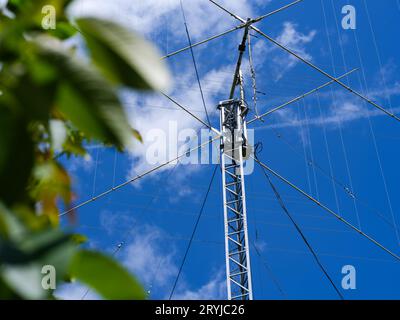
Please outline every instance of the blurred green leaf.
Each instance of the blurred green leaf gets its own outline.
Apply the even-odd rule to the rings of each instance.
[[[82,132],[77,130],[73,128],[67,123],[67,138],[63,146],[63,154],[65,154],[68,156],[75,155],[84,156],[88,154],[83,146],[83,143],[85,139],[85,137]]]
[[[36,45],[39,49],[39,54],[42,58],[51,63],[58,70],[61,81],[58,94],[58,106],[61,112],[67,116],[75,125],[79,129],[85,133],[89,137],[101,140],[102,142],[115,144],[119,148],[125,147],[131,143],[133,135],[122,106],[115,92],[99,73],[88,65],[67,53],[65,48],[61,42],[47,37],[40,37],[35,40]]]
[[[4,237],[8,236],[8,234],[9,232],[6,220],[4,216],[0,214],[0,237],[6,238]]]
[[[7,239],[11,241],[18,241],[23,238],[26,234],[26,228],[23,226],[14,213],[9,210],[4,204],[0,202],[0,218],[2,226],[2,231],[0,235],[0,239]]]
[[[67,22],[61,21],[62,22],[57,22],[57,26],[56,29],[47,31],[49,34],[57,38],[62,39],[62,40],[67,39],[73,36],[77,33],[77,29]]]
[[[30,78],[26,76],[22,80],[14,91],[19,107],[24,109],[25,115],[28,119],[33,120],[47,121],[50,116],[50,111],[53,107],[54,103],[56,88],[55,84],[51,83],[46,85],[37,84],[33,82]]]
[[[38,213],[48,217],[50,222],[55,226],[59,224],[59,212],[57,204],[60,198],[66,206],[69,206],[72,200],[71,180],[68,174],[61,165],[54,161],[47,161],[36,166],[33,173],[35,180],[38,181],[30,193],[37,201],[40,205],[40,209],[37,209]]]
[[[34,160],[33,150],[34,148],[32,140],[28,131],[26,121],[19,115],[2,104],[0,95],[0,185],[0,198],[7,204],[11,204],[24,199],[25,192]]]
[[[47,297],[50,293],[42,288],[41,283],[42,277],[40,264],[34,263],[27,263],[27,264],[15,266],[3,266],[2,271],[3,277],[6,283],[16,292],[23,298],[32,300],[35,299],[43,299]]]
[[[87,237],[86,237],[83,235],[77,234],[73,234],[71,238],[73,242],[79,245],[84,243],[88,241]]]
[[[95,252],[85,251],[79,251],[72,260],[71,271],[72,276],[81,282],[91,287],[105,298],[112,300],[123,300],[144,299],[145,295],[143,290],[137,281],[133,277],[131,274],[110,258]]]
[[[55,268],[56,283],[63,281],[67,273],[70,259],[76,251],[76,245],[73,241],[70,236],[64,234],[60,231],[50,229],[46,231],[31,234],[15,244],[0,238],[0,258],[1,264],[0,269],[3,281],[20,296],[25,299],[42,299],[50,297],[51,290],[47,290],[42,287],[42,281],[43,277],[42,270],[43,267],[49,265]]]
[[[0,188],[0,299],[43,299],[52,298],[53,292],[42,287],[43,267],[49,265],[55,267],[57,284],[72,276],[95,290],[106,299],[144,299],[145,295],[141,287],[131,274],[111,258],[89,251],[78,251],[77,246],[86,240],[83,236],[67,234],[58,227],[58,205],[62,199],[67,207],[72,199],[70,177],[57,160],[63,155],[86,155],[84,145],[95,140],[123,149],[131,144],[133,139],[142,140],[140,133],[131,127],[118,97],[117,86],[122,85],[143,89],[164,89],[169,83],[169,74],[152,45],[118,23],[94,18],[82,18],[77,21],[91,55],[91,60],[78,59],[74,48],[68,47],[62,40],[72,37],[78,30],[68,22],[64,8],[72,0],[8,0],[7,11],[15,19],[2,17],[0,21]],[[56,29],[45,30],[44,23],[50,28],[56,13]]]
[[[9,300],[13,299],[15,300],[19,298],[16,294],[4,281],[0,275],[0,296],[2,299],[3,300]]]
[[[133,133],[133,135],[136,139],[142,143],[143,143],[143,138],[140,133],[140,132],[135,129],[132,129]]]
[[[114,83],[141,89],[148,89],[165,90],[170,84],[170,79],[168,71],[154,47],[130,30],[117,23],[96,18],[81,18],[77,20],[77,24],[83,36],[90,51],[92,59],[104,74]]]

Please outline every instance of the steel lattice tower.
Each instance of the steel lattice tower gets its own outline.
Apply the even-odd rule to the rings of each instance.
[[[228,300],[253,300],[252,290],[247,219],[244,172],[244,158],[248,156],[247,139],[246,117],[248,110],[245,101],[242,75],[241,72],[241,63],[245,47],[248,34],[248,29],[246,28],[242,43],[239,47],[239,57],[229,100],[221,102],[218,107],[220,111],[220,123],[222,136],[221,141],[221,162],[222,172],[225,239],[226,265]],[[233,99],[238,86],[240,89],[240,99]]]

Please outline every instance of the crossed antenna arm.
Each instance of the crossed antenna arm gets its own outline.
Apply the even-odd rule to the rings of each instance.
[[[198,46],[217,39],[233,32],[250,26],[251,24],[259,22],[263,20],[292,6],[299,3],[300,2],[304,0],[298,0],[291,3],[266,14],[257,18],[248,20],[249,21],[243,21],[243,23],[235,27],[213,36],[206,39],[190,45],[173,52],[170,53],[166,55],[161,58],[163,60],[169,58],[178,54],[186,51]]]
[[[235,27],[224,32],[194,44],[189,43],[189,46],[186,47],[166,55],[161,59],[165,59],[173,56],[188,50],[192,50],[193,47],[201,45],[230,33],[237,30],[245,28],[246,30],[254,23],[260,22],[264,19],[289,8],[299,3],[304,0],[297,0],[286,5],[259,17],[254,19],[249,19],[241,24]],[[209,122],[208,124],[197,116],[186,107],[167,94],[161,91],[161,94],[181,109],[187,113],[205,126],[216,134],[221,135],[219,131],[211,126]],[[335,82],[333,80],[322,86],[293,100],[278,108],[278,110],[286,106],[291,104],[296,101],[321,89]],[[238,73],[243,52],[240,56],[239,60],[235,74],[236,75]],[[265,115],[258,116],[249,123],[264,117],[268,114],[263,114]],[[234,83],[231,92],[230,96],[232,97],[235,84],[236,80],[236,76],[235,76]],[[355,70],[349,72],[341,77],[337,78],[339,79],[355,71]],[[243,41],[245,41],[247,37],[247,33],[246,33]]]
[[[259,22],[256,19],[247,21],[239,16],[233,13],[213,0],[209,0],[209,1],[228,14],[243,23],[247,23],[247,26],[268,40],[272,43],[285,51],[296,58],[330,79],[344,88],[355,95],[364,100],[373,106],[386,114],[396,120],[400,122],[400,118],[394,114],[362,94],[348,86],[339,80],[322,69],[296,53],[292,50],[271,37],[253,25],[253,21]],[[295,4],[300,2],[304,0],[300,0],[293,4]]]

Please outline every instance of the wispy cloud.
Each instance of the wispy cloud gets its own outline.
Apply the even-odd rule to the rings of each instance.
[[[109,235],[113,235],[118,234],[121,238],[121,231],[128,233],[127,232],[130,230],[126,230],[127,226],[133,227],[136,223],[135,219],[132,216],[131,212],[117,211],[103,210],[100,214],[100,225]]]
[[[113,234],[118,231],[121,237],[125,234],[128,238],[116,257],[131,273],[137,277],[147,291],[151,294],[153,289],[157,289],[157,292],[167,292],[173,279],[176,277],[178,270],[175,260],[176,249],[171,241],[166,242],[165,238],[170,240],[170,236],[159,227],[144,224],[138,225],[134,223],[134,219],[123,213],[112,214],[111,212],[104,211],[101,218],[102,226],[106,226],[108,233]],[[85,300],[92,300],[99,299],[99,296],[91,290],[87,293],[87,287],[79,283],[64,284],[57,290],[56,295],[58,298],[68,300],[80,300],[85,295]],[[121,223],[126,225],[121,227]],[[126,223],[128,218],[129,223]]]
[[[289,112],[281,112],[280,115],[281,121],[265,126],[261,126],[257,129],[263,129],[267,130],[270,129],[293,128],[301,128],[305,126],[315,126],[320,127],[325,126],[327,129],[332,130],[338,129],[340,124],[344,125],[356,121],[376,117],[387,117],[387,115],[380,110],[368,108],[368,109],[364,106],[350,102],[345,102],[334,110],[333,107],[329,113],[322,116],[309,117],[308,119],[300,119],[293,114],[289,116]],[[393,113],[400,113],[400,107],[393,108]]]
[[[174,262],[175,248],[170,243],[167,249],[165,242],[166,235],[163,230],[154,226],[143,225],[134,229],[131,233],[133,237],[127,244],[122,252],[121,261],[130,271],[138,277],[147,288],[155,286],[159,288],[164,288],[177,273],[177,267]]]
[[[112,19],[116,19],[149,36],[153,36],[167,31],[174,36],[179,37],[183,37],[185,32],[182,26],[182,18],[180,10],[180,0],[153,0],[139,1],[123,0],[103,1],[100,3],[96,0],[79,0],[71,7],[71,15],[78,16],[85,14],[100,16]],[[210,33],[210,26],[212,26],[212,32],[218,33],[230,27],[236,22],[208,1],[200,0],[187,0],[182,2],[187,9],[187,18],[190,23],[191,32],[194,40],[199,39]],[[219,0],[221,4],[246,17],[254,15],[252,7],[247,0]],[[170,41],[174,41],[173,37]]]
[[[262,39],[257,41],[254,47],[255,56],[255,60],[264,65],[267,55],[270,61],[268,65],[273,72],[275,81],[279,81],[287,72],[295,67],[300,61],[296,58],[283,51],[275,46],[268,44]],[[294,51],[307,60],[311,61],[314,57],[307,50],[307,45],[312,42],[317,34],[317,30],[312,30],[307,33],[304,33],[298,30],[298,25],[289,21],[283,22],[283,28],[280,34],[275,38],[278,42]]]
[[[179,300],[223,300],[226,296],[226,282],[225,275],[222,271],[214,274],[208,282],[197,289],[184,289],[177,293],[174,297],[174,299]]]
[[[139,96],[132,92],[125,92],[124,99],[132,124],[139,130],[144,138],[143,143],[136,143],[129,153],[133,161],[129,176],[134,175],[150,168],[167,160],[174,159],[179,153],[181,147],[186,144],[186,132],[188,136],[194,136],[197,130],[201,128],[202,124],[175,106],[164,97],[159,95],[143,96]],[[203,89],[205,93],[205,101],[211,115],[216,113],[215,101],[217,97],[223,94],[229,90],[229,85],[233,78],[228,71],[233,70],[233,66],[227,66],[219,69],[209,71],[202,79]],[[196,80],[190,72],[182,74],[181,79],[190,85],[185,88],[176,88],[171,94],[175,100],[182,104],[189,110],[204,120],[206,120],[197,86]],[[157,153],[157,158],[161,159],[159,163],[149,163],[149,156],[153,154],[155,150]],[[218,83],[212,80],[218,78]],[[160,106],[158,109],[151,106]],[[164,168],[166,169],[171,168],[171,166]]]
[[[290,22],[285,22],[284,25],[283,32],[278,36],[277,41],[294,51],[300,55],[307,60],[310,61],[313,59],[312,55],[306,51],[306,45],[313,41],[316,35],[316,30],[312,30],[307,34],[302,33],[296,30],[297,25]],[[277,65],[277,70],[282,70],[277,73],[276,80],[279,80],[283,75],[285,73],[299,63],[298,59],[292,56],[287,56],[287,53],[282,53],[286,56],[277,55],[273,60]]]

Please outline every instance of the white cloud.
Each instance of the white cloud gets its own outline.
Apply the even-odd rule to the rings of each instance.
[[[369,93],[370,98],[376,98],[387,97],[396,96],[400,95],[400,84],[399,82],[395,82],[392,86],[384,88],[374,89]]]
[[[92,156],[90,154],[86,154],[83,158],[81,157],[71,157],[68,161],[68,170],[72,173],[76,173],[78,170],[82,169],[88,172],[92,170],[95,163]],[[87,148],[90,149],[92,148]]]
[[[173,299],[178,300],[222,300],[226,298],[226,279],[223,271],[219,271],[212,275],[208,282],[198,288],[190,288],[185,284],[180,286],[178,291],[174,294]],[[58,299],[67,300],[97,300],[102,299],[94,291],[90,290],[88,292],[87,287],[79,283],[72,283],[70,284],[64,284],[57,289],[55,295]],[[153,288],[161,289],[166,283],[163,275],[154,277],[153,272],[152,263],[156,263],[158,264],[157,269],[161,269],[165,267],[164,265],[160,266],[155,259],[151,258],[141,265],[138,269],[138,263],[128,263],[128,267],[132,269],[133,268],[138,271],[139,278],[142,278],[145,273],[144,269],[147,269],[147,280],[151,282],[147,285],[146,290],[150,291],[150,296]],[[173,271],[175,276],[177,271],[176,266]],[[164,287],[164,291],[168,294],[164,297],[168,297],[169,292],[166,292]],[[149,258],[148,253],[145,258]],[[171,277],[166,277],[171,281]],[[132,251],[129,253],[137,253]],[[157,270],[158,274],[161,270]]]
[[[119,231],[120,237],[129,236],[116,257],[131,273],[137,277],[145,289],[150,291],[154,288],[159,291],[163,292],[168,288],[178,272],[174,259],[176,252],[174,245],[169,240],[167,249],[165,239],[170,238],[162,229],[155,226],[145,225],[137,225],[134,220],[126,214],[121,212],[114,214],[108,211],[103,211],[101,215],[101,223],[111,235]],[[87,291],[87,287],[79,283],[63,284],[56,292],[56,296],[61,299],[70,300],[80,300],[84,295],[86,300],[95,300],[101,298],[92,290]]]
[[[142,225],[132,230],[133,239],[124,248],[122,252],[121,262],[134,274],[139,278],[146,287],[146,289],[153,286],[157,286],[159,288],[165,287],[177,273],[177,267],[174,262],[175,249],[173,246],[169,245],[168,249],[165,248],[165,233],[159,228],[147,225]]]
[[[298,64],[300,63],[300,60],[267,41],[266,39],[262,38],[261,39],[253,41],[253,50],[254,62],[256,69],[268,67],[272,73],[275,81],[281,80],[284,75]],[[307,33],[303,33],[298,30],[298,26],[294,23],[289,21],[283,22],[283,29],[275,38],[278,42],[287,47],[307,60],[312,62],[313,56],[307,50],[307,45],[311,43],[317,34],[316,30],[312,30]]]
[[[126,230],[126,226],[135,226],[135,220],[132,216],[132,212],[125,212],[117,211],[103,210],[100,214],[100,223],[102,228],[110,235],[119,234],[117,235],[121,236],[121,230]]]
[[[76,16],[87,14],[104,17],[112,19],[116,19],[149,36],[158,32],[165,31],[167,27],[172,35],[176,36],[184,36],[183,22],[180,7],[180,0],[155,0],[137,1],[125,0],[101,1],[101,3],[97,0],[78,0],[71,8],[71,15]],[[183,3],[191,32],[194,40],[199,39],[207,34],[223,31],[230,27],[237,22],[223,12],[211,3],[203,0],[185,0]],[[248,1],[244,0],[220,0],[219,3],[233,11],[245,17],[253,16],[253,12]]]
[[[134,219],[129,220],[130,229],[124,228],[120,226],[124,220],[118,219],[118,225],[114,219],[118,215],[114,215],[109,212],[102,212],[102,225],[109,223],[108,230],[110,233],[114,233],[118,230],[123,233],[127,230],[131,236],[123,246],[116,257],[127,269],[139,279],[145,289],[150,291],[154,288],[158,292],[165,292],[170,286],[172,280],[176,277],[178,270],[174,260],[176,250],[169,240],[167,248],[165,239],[170,237],[163,230],[155,226],[145,225],[136,226],[132,221]],[[58,298],[68,300],[80,300],[86,294],[85,300],[100,299],[91,289],[88,293],[86,287],[79,283],[64,284],[57,290],[56,295]],[[117,218],[124,217],[124,213],[119,213]]]
[[[369,118],[387,116],[387,115],[380,110],[364,105],[357,104],[352,101],[348,101],[335,108],[330,108],[327,114],[321,116],[310,117],[307,119],[299,119],[294,116],[288,116],[290,112],[282,112],[279,116],[283,121],[265,127],[265,129],[295,128],[301,128],[307,125],[320,127],[324,126],[328,129],[333,130],[338,128],[338,124],[344,125],[356,121]],[[393,112],[396,114],[400,114],[400,107],[393,108]],[[259,129],[264,129],[262,125]]]
[[[177,141],[178,137],[175,136],[175,132],[184,133],[183,130],[188,130],[189,137],[204,125],[180,109],[164,97],[160,95],[140,96],[132,92],[127,92],[122,96],[126,103],[129,116],[134,127],[140,131],[144,139],[143,144],[138,143],[131,149],[129,154],[133,161],[128,176],[133,176],[151,168],[168,160],[173,159],[179,154],[181,154],[180,148],[185,145],[185,141]],[[235,67],[232,65],[209,71],[201,80],[207,106],[210,116],[215,115],[216,111],[216,98],[228,92],[232,77],[230,73]],[[177,88],[170,94],[173,98],[199,117],[206,121],[206,116],[202,105],[201,97],[197,88],[197,83],[193,75],[189,71],[180,77],[183,82],[189,84],[184,88]],[[160,159],[159,163],[149,163],[147,153],[150,155],[154,149],[157,149]],[[200,168],[192,165],[186,166],[184,171],[187,175]],[[155,140],[151,133],[158,133],[165,133]],[[169,170],[173,165],[164,168]],[[201,141],[197,141],[196,145]]]
[[[316,34],[315,30],[309,32],[309,34],[307,35],[300,33],[296,30],[297,25],[291,22],[285,22],[283,31],[277,39],[277,41],[284,45],[284,46],[288,46],[299,52],[301,52],[309,58],[312,58],[304,52],[304,45],[312,41]]]
[[[305,59],[309,61],[313,59],[312,55],[306,51],[306,45],[312,42],[317,34],[316,30],[312,30],[307,34],[302,33],[297,30],[296,31],[297,25],[291,22],[285,22],[283,26],[283,30],[276,40],[284,46],[289,48],[293,51],[301,56]],[[297,65],[300,61],[295,57],[285,52],[280,53],[282,54],[278,54],[273,58],[273,62],[275,65],[274,69],[276,74],[276,81],[282,78],[285,73]]]
[[[213,275],[211,279],[204,285],[197,289],[189,289],[183,290],[174,295],[174,299],[179,300],[221,300],[226,298],[226,283],[225,274],[222,272],[218,272]]]

